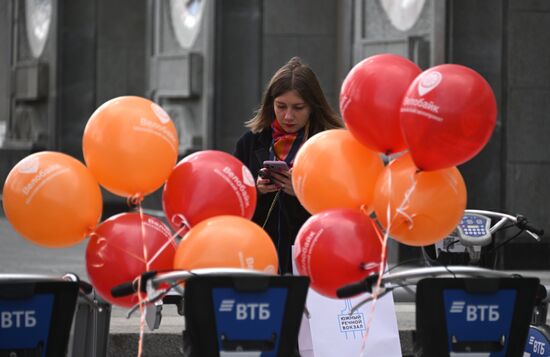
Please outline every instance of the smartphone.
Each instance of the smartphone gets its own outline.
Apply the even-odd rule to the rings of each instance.
[[[264,171],[260,170],[258,173],[258,175],[260,178],[269,180],[271,183],[271,178],[269,174],[269,171]]]
[[[287,171],[290,169],[285,161],[278,161],[268,160],[263,162],[263,167],[267,168],[270,171],[276,171],[274,172],[281,171]]]

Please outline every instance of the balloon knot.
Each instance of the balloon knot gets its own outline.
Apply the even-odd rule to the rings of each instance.
[[[368,209],[368,205],[364,204],[361,204],[360,209],[361,213],[366,214],[364,215],[370,216],[369,210]]]
[[[127,198],[127,204],[130,208],[134,208],[140,205],[144,198],[142,194],[138,193],[135,194]]]
[[[88,227],[85,232],[85,237],[94,238],[92,237],[97,236],[97,234],[95,230],[95,227]]]
[[[408,230],[412,230],[414,226],[414,214],[412,215],[408,214],[405,209],[401,208],[396,209],[396,214],[400,215],[404,218],[407,225]]]
[[[173,224],[177,227],[178,227],[178,231],[183,231],[185,227],[186,228],[190,229],[191,226],[190,225],[187,219],[181,214],[174,214],[171,220]]]

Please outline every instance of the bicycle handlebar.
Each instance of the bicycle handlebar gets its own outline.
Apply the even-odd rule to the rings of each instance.
[[[36,282],[59,281],[69,281],[76,282],[79,286],[80,291],[84,294],[90,294],[93,290],[93,286],[89,283],[80,279],[78,275],[74,273],[68,273],[62,276],[55,275],[35,274],[2,274],[0,279],[5,281],[20,282]]]
[[[373,274],[360,281],[343,286],[336,290],[336,296],[341,299],[350,297],[366,292],[372,292],[372,286],[378,278],[378,274]]]
[[[500,228],[508,221],[513,223],[520,229],[524,230],[535,239],[539,242],[540,237],[544,235],[544,230],[536,228],[529,224],[527,218],[522,215],[513,216],[505,213],[483,210],[467,209],[464,213],[471,213],[483,215],[492,218],[499,218],[501,219],[490,228],[490,233],[492,234]]]
[[[536,239],[540,241],[540,237],[544,235],[544,230],[542,229],[538,229],[534,227],[529,224],[527,218],[521,215],[517,216],[516,224],[520,229],[524,229]],[[537,237],[533,236],[536,235]]]
[[[509,277],[516,276],[516,274],[473,266],[440,266],[438,267],[426,267],[410,269],[397,272],[384,274],[382,278],[382,284],[401,282],[409,282],[429,277],[436,278],[436,277],[449,276],[456,277],[460,276],[465,277],[483,277],[487,278],[504,277]]]
[[[80,279],[80,278],[77,274],[73,273],[67,273],[61,278],[64,280],[68,280],[73,281],[78,283],[80,291],[84,294],[87,295],[91,294],[93,291],[93,286],[89,283]]]
[[[387,273],[382,276],[381,286],[386,289],[390,289],[415,283],[419,280],[424,278],[449,276],[454,277],[484,277],[488,278],[497,277],[512,277],[517,275],[514,274],[488,269],[470,266],[450,266],[445,267],[425,267],[406,270],[394,273]],[[337,290],[337,296],[340,298],[347,298],[365,292],[372,292],[378,278],[378,274],[374,274],[361,281],[349,284],[342,287]]]
[[[111,289],[111,293],[113,297],[121,297],[133,294],[138,291],[138,284],[141,288],[141,291],[145,293],[147,284],[150,283],[152,287],[157,288],[164,283],[173,283],[186,280],[191,277],[195,276],[212,275],[243,275],[266,276],[272,275],[259,271],[236,268],[199,268],[201,269],[189,270],[180,270],[163,273],[158,273],[155,271],[151,271],[145,272],[141,275],[139,285],[137,280],[120,284]]]
[[[138,288],[137,283],[131,282],[127,282],[114,286],[111,290],[111,295],[116,298],[123,297],[130,295],[138,291]]]
[[[139,278],[132,281],[125,282],[113,287],[111,290],[111,295],[116,298],[121,297],[127,296],[137,292],[139,288],[140,291],[145,292],[146,283],[149,279],[153,278],[157,275],[157,271],[147,271],[143,273]]]
[[[181,270],[158,274],[157,272],[153,271],[143,273],[140,277],[140,286],[142,291],[146,292],[148,286],[154,289],[158,288],[164,283],[170,283],[170,288],[174,288],[177,284],[195,276],[213,276],[226,275],[237,276],[241,275],[248,276],[271,276],[274,274],[268,274],[264,272],[247,269],[233,268],[202,268],[193,270]],[[133,294],[138,291],[138,285],[136,281],[126,282],[112,288],[110,293],[115,297],[120,297]],[[140,304],[148,304],[156,301],[168,292],[169,288],[153,297],[149,296],[140,303],[133,306],[129,311],[127,315],[129,317],[139,308]]]

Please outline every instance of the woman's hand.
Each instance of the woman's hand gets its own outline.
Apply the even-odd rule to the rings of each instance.
[[[274,182],[281,190],[289,195],[296,196],[292,184],[292,169],[291,169],[287,171],[273,171],[271,172],[271,176]]]
[[[280,187],[271,180],[272,179],[266,178],[262,178],[262,174],[259,174],[257,178],[256,185],[259,192],[263,194],[278,191]],[[266,176],[264,177],[267,177],[267,169],[263,168],[260,171],[264,172]]]

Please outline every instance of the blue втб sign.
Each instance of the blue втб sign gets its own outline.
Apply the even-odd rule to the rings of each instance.
[[[277,355],[281,333],[283,316],[285,309],[288,290],[284,288],[270,288],[261,292],[239,292],[231,288],[214,288],[212,292],[215,315],[219,350],[223,350],[223,340],[230,341],[273,341],[273,349],[261,351],[260,357],[273,357]]]
[[[447,328],[449,351],[457,351],[458,344],[462,342],[494,342],[495,347],[504,342],[498,351],[494,350],[486,356],[495,357],[504,357],[507,351],[510,331],[516,298],[516,291],[510,289],[500,290],[495,293],[487,294],[471,294],[459,289],[451,289],[443,291]]]
[[[546,337],[539,331],[534,328],[530,328],[526,343],[524,357],[550,357],[550,346]]]
[[[0,349],[31,349],[36,348],[41,344],[44,356],[46,350],[54,298],[53,294],[38,294],[30,298],[24,299],[0,299]]]

